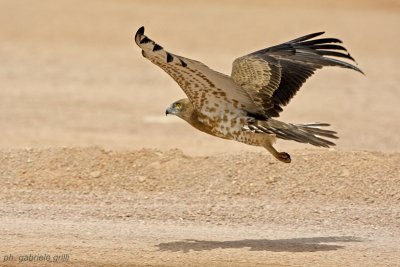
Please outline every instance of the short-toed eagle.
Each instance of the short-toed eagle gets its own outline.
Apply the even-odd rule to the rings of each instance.
[[[323,147],[333,146],[334,143],[324,138],[337,138],[336,132],[319,128],[330,125],[326,123],[295,124],[285,123],[275,119],[303,84],[316,70],[326,66],[336,66],[355,70],[362,73],[359,68],[337,58],[343,58],[355,61],[341,44],[341,40],[334,38],[313,39],[323,34],[323,32],[314,33],[274,46],[254,52],[234,60],[231,76],[226,75],[213,70],[200,62],[167,52],[164,48],[144,35],[144,27],[140,27],[135,36],[135,41],[142,50],[142,55],[161,68],[176,81],[188,97],[174,102],[167,108],[166,113],[176,115],[197,129],[211,135],[251,145],[264,147],[279,160],[288,163],[292,160],[287,152],[279,152],[272,146],[276,138],[295,141]]]

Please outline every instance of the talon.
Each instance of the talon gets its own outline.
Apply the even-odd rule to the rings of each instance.
[[[278,155],[277,159],[285,163],[289,163],[291,162],[291,158],[289,154],[285,152],[280,152]]]

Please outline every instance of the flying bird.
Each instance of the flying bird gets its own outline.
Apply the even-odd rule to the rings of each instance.
[[[356,62],[341,44],[341,40],[334,38],[326,38],[314,39],[325,32],[320,32],[309,34],[284,43],[260,50],[235,59],[233,63],[232,72],[230,76],[214,71],[201,62],[173,54],[167,51],[163,47],[144,35],[144,27],[140,27],[135,36],[135,42],[142,50],[142,55],[170,75],[184,91],[187,97],[171,104],[166,110],[166,114],[175,115],[184,120],[197,129],[208,134],[225,139],[238,141],[249,145],[265,147],[275,158],[286,163],[292,162],[289,154],[285,152],[278,152],[273,146],[277,138],[305,143],[321,147],[328,147],[336,145],[325,138],[338,139],[336,131],[321,129],[321,127],[331,126],[327,123],[318,123],[298,124],[286,123],[275,119],[308,78],[318,69],[328,66],[334,66],[351,69],[363,73],[359,68],[339,59],[344,58]]]

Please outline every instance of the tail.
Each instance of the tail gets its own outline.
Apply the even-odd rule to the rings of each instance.
[[[337,132],[330,130],[321,129],[320,127],[326,127],[331,125],[327,123],[290,124],[288,124],[274,119],[270,119],[267,121],[257,121],[255,124],[249,125],[249,128],[257,132],[261,132],[276,135],[277,138],[296,141],[302,143],[308,143],[315,146],[324,147],[328,147],[333,146],[336,144],[323,138],[338,139],[337,135],[336,137]]]

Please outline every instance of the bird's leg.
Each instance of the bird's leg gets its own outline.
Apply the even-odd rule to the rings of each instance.
[[[290,155],[288,153],[284,152],[279,152],[273,147],[271,142],[269,141],[271,140],[266,140],[263,145],[275,158],[281,161],[286,163],[290,163],[291,161]]]
[[[277,159],[281,161],[286,163],[290,163],[291,159],[289,154],[285,152],[279,152],[271,145],[275,142],[276,138],[276,135],[274,134],[257,133],[244,131],[234,140],[250,145],[261,146],[265,148]]]

